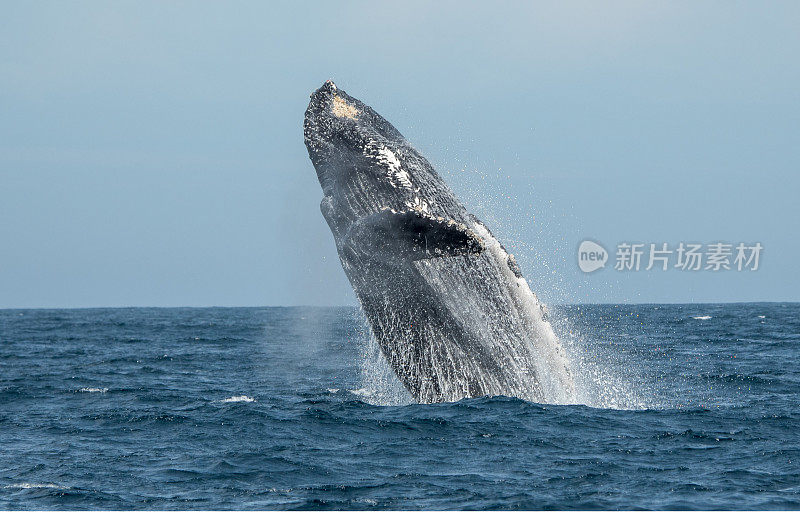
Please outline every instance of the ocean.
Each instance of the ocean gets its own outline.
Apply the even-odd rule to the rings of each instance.
[[[568,353],[578,389],[579,404],[537,404],[503,396],[429,405],[413,404],[380,357],[357,308],[151,308],[0,311],[0,509],[691,509],[799,509],[800,501],[800,303],[751,303],[745,304],[627,305],[576,305],[551,308],[550,317]]]

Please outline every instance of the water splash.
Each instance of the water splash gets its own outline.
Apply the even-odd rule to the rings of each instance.
[[[649,392],[634,383],[643,381],[636,374],[636,366],[626,365],[625,361],[615,360],[615,354],[608,349],[614,344],[615,333],[600,333],[580,327],[566,311],[557,307],[549,319],[554,329],[558,332],[569,359],[576,385],[575,403],[597,408],[635,410],[658,408],[658,404]],[[581,314],[579,310],[575,314]]]
[[[635,368],[628,367],[626,374],[620,370],[624,363],[619,361],[613,361],[611,355],[603,348],[609,344],[578,328],[564,311],[558,309],[550,314],[550,323],[555,340],[550,341],[562,346],[568,360],[575,388],[569,393],[560,390],[553,383],[544,402],[562,405],[580,404],[596,408],[635,410],[662,408],[652,393],[635,384]],[[390,367],[364,320],[359,332],[360,360],[360,388],[349,391],[367,403],[382,406],[410,405],[415,402]],[[540,371],[545,372],[544,367],[540,365]]]
[[[614,362],[601,343],[597,343],[593,332],[576,328],[562,310],[550,313],[548,321],[534,321],[526,330],[531,333],[530,341],[536,345],[538,357],[534,364],[536,372],[543,385],[538,401],[556,404],[582,404],[597,408],[630,409],[643,409],[657,407],[653,399],[633,384],[636,380],[635,371]],[[518,203],[517,198],[504,189],[500,198],[494,197],[491,191],[482,186],[480,192],[457,191],[476,214],[494,226],[503,241],[512,240],[511,247],[538,289],[542,284],[557,289],[544,295],[569,297],[564,279],[542,254],[539,245],[526,242],[518,232],[518,226],[533,222],[533,213],[528,209],[522,222],[512,222],[519,219],[500,219],[494,212],[509,212],[508,203]],[[390,367],[365,323],[361,339],[361,374],[362,388],[353,392],[369,403],[380,405],[402,405],[414,402]],[[563,379],[552,378],[556,361],[567,360],[571,378],[570,386]],[[530,302],[529,307],[538,309],[541,303],[534,295],[519,300]],[[566,259],[567,245],[562,236],[562,259]],[[535,393],[517,393],[519,398],[530,399]],[[465,169],[459,179],[449,181],[463,184]],[[532,259],[537,262],[536,266],[524,264]],[[484,175],[481,185],[486,185]]]
[[[361,371],[360,380],[361,388],[350,391],[364,401],[372,405],[391,406],[408,405],[414,403],[413,399],[397,377],[384,356],[368,325],[362,311],[361,314],[361,321],[356,333],[360,351],[361,363],[360,367]]]

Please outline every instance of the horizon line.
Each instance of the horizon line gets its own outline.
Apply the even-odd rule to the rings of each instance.
[[[355,304],[325,305],[296,304],[298,305],[252,305],[248,306],[204,305],[200,306],[194,305],[170,306],[144,306],[140,305],[128,306],[75,306],[71,307],[55,306],[9,307],[0,307],[0,311],[43,310],[81,310],[104,309],[281,309],[304,308],[329,309],[344,308],[354,308],[359,309],[361,305]],[[753,300],[749,301],[693,302],[567,302],[556,302],[545,305],[558,307],[563,306],[667,306],[702,305],[754,304],[800,304],[800,300]]]

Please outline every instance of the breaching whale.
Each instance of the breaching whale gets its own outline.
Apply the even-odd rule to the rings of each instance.
[[[514,258],[479,219],[467,212],[429,162],[386,120],[367,105],[343,92],[330,80],[312,94],[304,119],[304,140],[323,191],[321,210],[332,232],[343,268],[351,283],[374,336],[392,369],[417,402],[428,403],[491,395],[507,395],[538,402],[573,403],[574,386],[567,359],[537,297],[531,290]]]

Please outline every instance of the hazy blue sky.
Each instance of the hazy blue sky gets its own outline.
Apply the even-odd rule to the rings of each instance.
[[[309,93],[328,78],[381,112],[430,159],[463,199],[516,254],[535,291],[549,301],[681,302],[772,300],[798,300],[800,154],[800,2],[429,3],[105,2],[5,2],[0,17],[0,307],[350,304],[355,302],[318,205],[322,193],[302,142],[302,119]],[[610,267],[586,276],[577,269],[576,248],[587,237],[613,249],[618,242],[762,242],[764,250],[758,272],[616,272]]]

